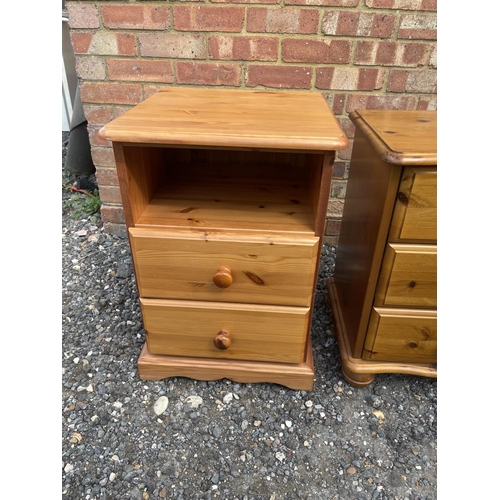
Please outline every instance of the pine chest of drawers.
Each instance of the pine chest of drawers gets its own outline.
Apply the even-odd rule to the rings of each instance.
[[[353,385],[362,386],[370,384],[377,373],[401,373],[437,377],[437,176],[436,111],[395,111],[366,110],[353,112],[349,115],[356,127],[349,177],[340,232],[334,276],[327,280],[327,284],[344,377]]]
[[[147,341],[137,362],[141,379],[159,379],[178,376],[207,380],[226,378],[241,382],[273,382],[297,389],[312,389],[314,373],[310,336],[310,327],[335,151],[348,147],[348,141],[321,94],[189,88],[165,88],[101,129],[100,136],[112,141]]]

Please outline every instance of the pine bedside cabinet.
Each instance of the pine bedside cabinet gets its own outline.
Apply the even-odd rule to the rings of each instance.
[[[270,382],[301,390],[312,390],[314,376],[310,329],[335,151],[348,147],[348,141],[322,95],[318,93],[259,91],[169,87],[152,96],[102,128],[99,134],[112,142],[137,283],[146,341],[138,361],[140,379],[156,380],[176,376],[205,380],[226,378],[243,383]]]
[[[400,373],[437,377],[437,149],[436,145],[437,113],[433,111],[397,111],[365,110],[352,112],[349,116],[356,128],[335,266],[334,277],[327,279],[327,284],[344,377],[354,386],[370,385],[376,373]]]

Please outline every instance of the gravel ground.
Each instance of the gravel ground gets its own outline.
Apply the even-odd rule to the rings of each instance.
[[[74,500],[221,499],[236,500],[327,499],[431,500],[437,498],[437,379],[391,374],[378,376],[367,388],[353,388],[342,379],[325,282],[334,272],[335,248],[326,245],[323,249],[312,332],[316,377],[313,391],[296,391],[274,384],[242,384],[224,380],[206,382],[180,378],[151,381],[139,380],[136,363],[145,339],[128,241],[104,232],[100,215],[73,217],[74,207],[67,204],[73,195],[68,186],[74,179],[63,168],[62,218],[62,498]]]

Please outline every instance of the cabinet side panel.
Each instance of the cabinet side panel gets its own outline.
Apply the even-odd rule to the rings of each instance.
[[[326,216],[331,185],[335,152],[327,152],[323,155],[308,155],[307,159],[308,175],[307,180],[309,193],[310,193],[314,224],[315,235],[320,237],[323,236],[326,222]]]
[[[127,190],[130,207],[130,224],[127,219],[129,227],[134,226],[140,216],[154,195],[160,185],[163,178],[164,170],[164,154],[162,148],[123,145],[122,150],[122,161],[120,166],[119,177],[120,185],[124,184]]]
[[[388,164],[379,159],[365,137],[357,130],[354,143],[341,227],[334,275],[345,327],[353,356],[360,357],[382,258],[385,246],[401,172],[401,166]]]
[[[129,176],[128,176],[126,163],[124,155],[123,145],[120,143],[113,142],[113,150],[114,154],[119,185],[126,224],[127,227],[131,227],[135,224],[131,201],[129,194],[130,190],[129,183]]]

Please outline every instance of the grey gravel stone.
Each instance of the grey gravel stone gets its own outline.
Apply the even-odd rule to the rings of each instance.
[[[189,408],[197,409],[201,404],[202,406],[203,401],[201,397],[196,395],[191,395],[193,396],[188,396],[187,400],[186,398],[186,403]]]
[[[343,378],[325,282],[335,272],[335,247],[323,246],[312,326],[312,340],[316,379],[312,391],[295,391],[273,383],[245,384],[227,380],[199,381],[178,377],[157,381],[139,380],[136,363],[145,341],[136,283],[128,242],[118,234],[105,231],[99,215],[73,219],[66,203],[74,193],[63,187],[62,194],[62,494],[62,500],[201,499],[226,500],[285,500],[416,499],[437,499],[437,381],[430,378],[381,373],[369,387],[354,389]],[[159,416],[154,411],[155,403],[165,397],[170,402]]]
[[[165,412],[168,407],[169,399],[165,396],[160,396],[156,401],[154,404],[154,411],[156,415],[160,415]]]

